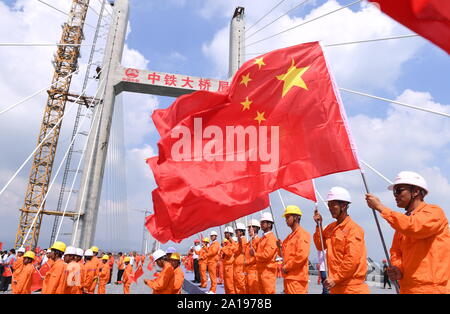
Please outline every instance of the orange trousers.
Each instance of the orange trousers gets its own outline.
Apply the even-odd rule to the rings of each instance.
[[[123,287],[123,293],[126,294],[130,294],[130,289],[131,283],[126,283],[128,284],[124,284]]]
[[[288,279],[284,279],[284,293],[287,294],[307,294],[308,290],[308,281],[303,281]]]
[[[200,287],[202,288],[206,288],[207,286],[207,276],[206,272],[207,268],[207,264],[205,263],[199,263],[199,267],[201,279],[201,282]]]
[[[275,294],[276,288],[276,282],[277,270],[276,268],[270,269],[272,268],[258,268],[258,277],[260,293],[263,294]]]
[[[260,294],[259,286],[258,275],[257,271],[255,266],[255,268],[246,269],[246,275],[247,273],[246,280],[246,293],[249,294]]]
[[[213,263],[208,263],[207,266],[208,271],[211,283],[211,285],[209,291],[216,293],[217,281],[217,262],[211,262]]]
[[[218,262],[217,265],[217,279],[218,277],[217,283],[219,284],[223,284],[223,266],[222,262]]]
[[[106,294],[106,283],[104,284],[100,284],[99,282],[98,288],[98,292],[96,293],[101,294]]]
[[[228,294],[235,294],[234,284],[233,275],[233,265],[224,265],[224,285],[225,293]]]
[[[236,294],[245,294],[246,292],[246,287],[244,271],[244,266],[242,265],[237,265],[235,264],[233,268],[234,285],[234,289]]]
[[[356,285],[344,285],[346,286],[337,285],[334,287],[330,289],[330,293],[333,294],[370,294],[370,291],[367,284],[363,283],[362,284]]]

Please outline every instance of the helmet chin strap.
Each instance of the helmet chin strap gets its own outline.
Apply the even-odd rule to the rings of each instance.
[[[409,190],[411,194],[410,200],[408,204],[405,208],[406,214],[409,216],[410,215],[409,208],[414,200],[415,198],[415,196],[413,194],[413,185],[412,187],[411,185]]]

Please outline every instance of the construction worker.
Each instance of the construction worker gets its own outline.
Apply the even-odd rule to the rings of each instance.
[[[14,275],[13,279],[14,287],[13,294],[31,294],[32,276],[35,270],[33,263],[35,258],[35,253],[31,251],[27,251],[23,256],[23,264],[21,268],[19,273]]]
[[[85,261],[84,272],[83,293],[86,294],[94,294],[95,290],[98,280],[99,269],[97,266],[97,264],[93,258],[94,254],[92,250],[90,249],[89,249],[85,251],[84,255]]]
[[[66,248],[66,244],[60,241],[56,241],[50,249],[51,249],[50,259],[53,260],[53,264],[50,269],[50,270],[46,272],[41,293],[44,294],[64,294],[66,285],[65,282],[65,275],[66,265],[62,259],[64,253]]]
[[[276,278],[277,266],[276,259],[278,250],[277,245],[277,240],[272,231],[274,221],[270,212],[263,212],[260,220],[261,228],[264,233],[263,237],[260,240],[255,252],[254,248],[250,248],[250,255],[255,256],[258,275],[260,293],[265,294],[275,294],[276,288]]]
[[[169,261],[174,269],[174,282],[172,294],[181,294],[181,292],[184,280],[184,275],[183,271],[180,266],[181,257],[180,254],[175,252],[176,253],[172,253],[169,259]]]
[[[98,254],[99,250],[98,247],[94,246],[93,245],[90,249],[92,250],[93,254],[92,260],[97,266],[99,269],[101,262],[99,258],[98,259]]]
[[[213,230],[210,234],[211,242],[212,242],[209,247],[207,253],[207,269],[209,274],[211,285],[209,291],[206,293],[210,294],[214,294],[216,293],[217,281],[217,266],[218,262],[220,245],[218,241],[217,240],[217,232]]]
[[[170,247],[164,252],[166,252],[166,256],[167,260],[170,258],[172,254],[176,252],[176,249],[174,247]]]
[[[395,212],[383,205],[377,197],[371,194],[366,194],[366,200],[369,207],[380,212],[382,217],[388,222],[395,231],[391,249],[391,265],[388,269],[389,279],[399,281],[400,293],[407,294],[441,294],[448,293],[447,289],[450,279],[450,236],[448,220],[444,212],[439,206],[425,203],[424,199],[428,192],[427,182],[420,174],[409,171],[401,171],[387,189],[392,190],[398,207],[405,209],[405,214]]]
[[[259,239],[258,234],[260,227],[260,222],[255,219],[251,219],[248,225],[248,231],[250,240],[247,244],[244,249],[245,263],[244,267],[244,271],[246,275],[246,294],[260,294],[259,288],[258,273],[256,267],[256,260],[254,256],[250,255],[250,249],[252,248],[256,249],[258,245]]]
[[[194,242],[194,246],[192,247],[191,248],[193,259],[194,276],[194,280],[192,282],[196,283],[200,283],[201,281],[199,267],[199,262],[198,258],[199,258],[198,254],[201,249],[200,242],[200,240],[199,239],[195,239]]]
[[[117,280],[115,284],[122,284],[122,277],[125,269],[125,265],[124,262],[125,256],[123,256],[122,252],[119,252],[118,255],[117,266],[118,270],[117,275]]]
[[[327,199],[329,210],[332,216],[337,221],[328,225],[322,233],[324,242],[322,247],[320,236],[319,226],[317,225],[314,235],[314,242],[317,250],[327,250],[327,255],[328,277],[324,282],[327,289],[329,289],[331,294],[366,294],[370,293],[368,286],[365,282],[365,278],[367,273],[367,252],[364,237],[364,232],[362,228],[353,221],[347,213],[351,199],[349,192],[345,188],[339,187],[332,187],[327,195]],[[317,224],[322,222],[322,216],[315,210],[314,219]]]
[[[23,266],[23,256],[25,252],[25,248],[24,247],[20,247],[17,251],[16,258],[12,266],[13,273],[12,274],[12,279],[11,284],[12,292],[14,295],[15,287],[15,276],[16,276],[20,273],[21,269]]]
[[[162,270],[158,277],[152,280],[144,279],[144,283],[150,287],[153,291],[153,294],[172,294],[174,290],[174,279],[175,281],[174,273],[174,269],[172,265],[168,260],[166,254],[163,250],[157,250],[153,253],[153,257],[156,263]]]
[[[107,284],[110,284],[111,283],[113,270],[115,259],[111,252],[108,252],[108,254],[105,254],[109,256],[108,263],[108,264],[110,268],[110,274],[109,279]]]
[[[100,265],[99,274],[98,294],[106,294],[106,286],[110,278],[110,267],[108,262],[109,258],[109,256],[107,255],[103,255],[101,261],[102,264]]]
[[[309,233],[300,226],[300,222],[302,215],[300,208],[294,205],[290,205],[285,208],[283,216],[285,218],[287,226],[290,227],[292,231],[286,238],[280,246],[282,249],[282,255],[283,261],[281,270],[284,278],[284,290],[285,294],[307,294],[308,290],[308,281],[309,277],[308,268],[308,260],[310,248],[311,237]]]
[[[246,294],[246,277],[244,271],[244,261],[245,263],[244,249],[247,244],[247,241],[245,236],[245,232],[246,226],[242,223],[236,223],[236,228],[235,232],[237,238],[237,242],[234,248],[233,278],[235,294]]]
[[[82,292],[83,290],[83,285],[85,278],[85,265],[83,260],[84,252],[81,248],[77,248],[76,251],[76,253],[74,259],[80,266],[80,273],[81,287]]]
[[[207,276],[206,272],[207,270],[208,256],[207,258],[208,250],[208,245],[210,241],[210,239],[206,237],[202,240],[203,244],[202,247],[199,253],[199,264],[201,280],[200,287],[203,288],[207,288]]]
[[[226,294],[235,294],[234,283],[233,269],[234,259],[234,251],[235,243],[232,238],[234,232],[231,226],[227,226],[224,231],[225,240],[224,245],[222,249],[222,258],[224,270],[224,288]]]
[[[81,266],[76,260],[77,253],[77,249],[72,246],[68,246],[65,251],[64,258],[65,263],[67,264],[66,269],[66,283],[65,294],[82,294]]]
[[[129,291],[132,281],[133,283],[133,269],[131,263],[130,265],[131,258],[128,256],[126,256],[123,261],[124,263],[125,268],[123,274],[122,280],[123,284],[123,290],[124,294],[130,294],[130,289]]]

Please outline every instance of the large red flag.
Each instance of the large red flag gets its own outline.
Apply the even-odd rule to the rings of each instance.
[[[450,54],[450,1],[446,0],[369,0],[378,4],[383,12],[420,35],[428,39],[443,49]]]
[[[133,276],[132,281],[137,282],[138,279],[142,276],[144,272],[143,273],[142,265],[140,265],[135,272]]]
[[[284,189],[290,192],[298,195],[302,197],[310,200],[314,202],[317,202],[316,194],[312,180],[308,180],[308,181],[301,182],[287,187],[284,187]]]

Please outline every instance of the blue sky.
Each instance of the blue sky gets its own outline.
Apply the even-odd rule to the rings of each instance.
[[[124,55],[128,65],[138,68],[216,78],[226,78],[228,71],[228,28],[235,6],[244,6],[246,10],[246,22],[249,27],[280,1],[184,0],[152,1],[131,0],[130,5],[130,30]],[[436,193],[430,193],[429,200],[444,207],[449,204],[450,186],[450,131],[448,119],[342,92],[342,97],[352,131],[362,158],[391,179],[401,170],[414,170],[423,174]],[[326,48],[338,86],[343,87],[450,113],[450,64],[448,54],[421,37],[388,41]],[[261,52],[313,40],[321,40],[325,43],[333,43],[393,36],[413,33],[365,4],[349,8],[247,49],[247,53]],[[150,119],[151,111],[156,108],[165,108],[175,99],[167,97],[141,96],[127,93],[123,95],[128,192],[128,208],[151,207],[150,191],[155,187],[150,171],[139,163],[152,152],[157,153],[156,145],[158,138]],[[349,189],[356,200],[350,215],[365,228],[369,255],[378,260],[384,258],[374,226],[372,214],[363,203],[363,184],[356,171],[345,174],[339,174],[316,180],[318,189],[324,195],[331,186],[340,185]],[[14,4],[25,5],[24,13],[31,17],[32,8],[40,11],[34,22],[36,35],[31,38],[9,38],[7,33],[0,31],[0,42],[26,41],[55,42],[59,39],[59,27],[65,17],[33,0],[0,0],[0,5],[7,4],[10,10],[0,11],[14,18],[18,13],[11,9]],[[264,38],[353,1],[312,1],[292,12],[250,39],[247,43]],[[42,113],[39,109],[27,133],[20,133],[29,143],[26,149],[11,150],[10,155],[0,161],[1,173],[9,173],[17,168],[17,160],[22,160],[33,147]],[[142,235],[142,213],[128,213],[130,232],[130,248],[140,249]],[[368,171],[369,184],[373,192],[381,196],[385,203],[395,208],[391,195],[385,189],[386,183]],[[8,222],[15,227],[17,221],[17,209],[23,201],[23,184],[17,187],[18,192],[0,206],[12,207]],[[248,32],[256,31],[302,1],[286,1]],[[47,47],[35,70],[45,83],[53,70],[49,64],[53,50]],[[0,50],[0,64],[20,64],[26,61]],[[284,191],[285,202],[293,202],[308,210],[314,205]],[[304,227],[313,233],[312,211],[304,210]],[[6,98],[13,100],[28,95],[39,87],[30,84],[30,88]],[[8,83],[6,77],[13,75],[0,65],[0,81]],[[386,223],[383,227],[389,248],[393,232]],[[70,0],[47,1],[63,9],[68,7]],[[289,232],[281,219],[277,218],[282,238]],[[277,196],[274,192],[271,200],[280,212],[281,205]],[[191,239],[175,246],[185,251]],[[22,180],[26,180],[28,169],[21,173]],[[16,29],[27,28],[17,21]],[[41,32],[48,32],[52,39],[43,36]],[[91,5],[98,7],[99,1],[94,0]],[[107,244],[99,235],[98,242]],[[321,207],[326,218],[326,209]],[[92,13],[88,18],[94,21]],[[445,213],[450,214],[448,206]],[[0,238],[8,236],[1,233]]]

